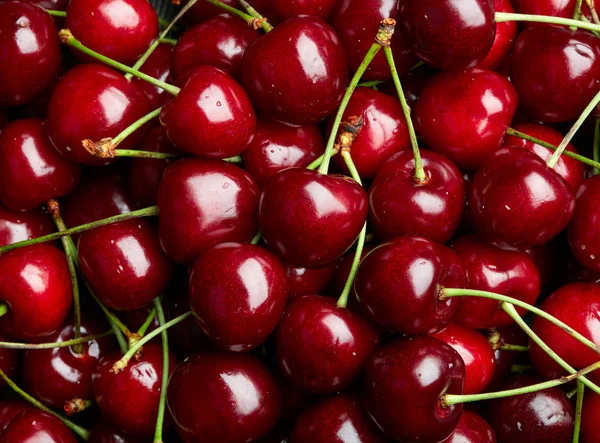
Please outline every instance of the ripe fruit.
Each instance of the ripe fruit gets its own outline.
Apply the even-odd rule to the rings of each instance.
[[[577,197],[576,209],[568,229],[568,235],[571,252],[580,263],[587,268],[593,271],[600,271],[600,238],[594,222],[600,209],[598,202],[598,197],[600,190],[600,177],[591,177],[585,181],[579,190]]]

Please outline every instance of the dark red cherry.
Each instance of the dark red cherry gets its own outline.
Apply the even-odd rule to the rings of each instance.
[[[166,127],[167,134],[176,146],[192,154],[203,157],[223,159],[238,155],[244,151],[255,133],[256,119],[250,99],[241,86],[230,76],[221,70],[211,66],[201,66],[190,71],[180,80],[182,89],[176,97],[163,106],[160,117],[161,124]]]
[[[600,177],[594,176],[584,181],[577,195],[577,202],[574,215],[568,229],[568,237],[571,251],[578,262],[587,268],[596,272],[600,271],[600,236],[594,226],[597,218],[600,213],[600,202],[597,200],[600,196]]]
[[[13,349],[4,348],[0,348],[0,370],[6,374],[10,379],[14,379],[19,374],[21,358],[21,354],[19,350]],[[5,341],[11,341],[9,336],[7,337],[0,335],[0,340]],[[3,379],[0,382],[0,387],[4,387],[6,384]],[[2,414],[0,409],[0,430],[1,428],[1,416]]]
[[[319,443],[383,443],[387,441],[362,408],[361,400],[358,396],[350,394],[344,394],[323,400],[305,410],[296,422],[289,438],[289,443],[304,443],[308,442]]]
[[[352,245],[362,228],[367,216],[367,199],[365,191],[358,183],[349,177],[337,175],[324,175],[314,171],[298,168],[290,168],[275,175],[265,184],[261,195],[259,209],[260,230],[264,239],[273,251],[287,263],[298,266],[313,268],[322,267],[338,259]]]
[[[338,307],[335,300],[331,298],[308,295],[294,298],[289,304],[276,332],[276,353],[280,369],[291,382],[309,392],[322,394],[338,392],[346,388],[361,372],[369,356],[378,343],[377,333],[365,320],[347,309]]]
[[[324,153],[325,145],[319,127],[315,125],[293,125],[279,122],[266,117],[261,117],[258,121],[254,137],[243,154],[244,164],[244,169],[251,174],[261,187],[271,177],[281,170],[293,167],[305,167]]]
[[[507,129],[511,122],[517,108],[517,91],[505,77],[493,71],[477,69],[467,71],[438,73],[431,78],[422,90],[414,111],[414,120],[417,131],[427,146],[433,150],[445,155],[461,169],[477,169],[493,153],[501,147]]]
[[[173,45],[166,43],[161,43],[144,63],[140,69],[140,71],[157,79],[172,84],[171,64],[173,53]],[[133,81],[145,92],[151,109],[155,109],[165,104],[166,101],[170,99],[170,94],[163,89],[153,85],[141,79],[134,77]]]
[[[247,355],[225,354],[197,354],[191,356],[178,366],[169,380],[168,397],[168,407],[173,417],[179,436],[185,441],[229,441],[233,442],[254,441],[267,434],[275,425],[281,413],[281,392],[275,379],[257,358]]]
[[[572,18],[573,16],[577,0],[548,0],[544,1],[534,0],[512,0],[516,12],[523,14],[543,15],[567,18]],[[527,24],[533,26],[544,26],[544,24],[534,23],[536,24]],[[584,6],[581,11],[585,13],[586,8]]]
[[[69,0],[24,0],[31,3],[37,4],[45,9],[63,11],[67,8]]]
[[[24,411],[30,409],[36,409],[32,405],[24,400],[19,399],[17,400],[4,400],[0,401],[0,433],[5,430],[13,419]]]
[[[580,435],[584,443],[592,443],[596,441],[600,441],[600,428],[598,425],[600,418],[600,396],[592,392],[586,392],[584,397],[582,410]]]
[[[240,79],[242,57],[247,47],[260,36],[260,33],[239,19],[228,14],[222,14],[211,18],[185,32],[180,38],[173,52],[172,65],[173,78],[178,79],[194,68],[205,65],[211,65],[226,72],[236,79]]]
[[[31,408],[24,411],[15,417],[4,431],[0,435],[0,443],[26,442],[61,443],[77,443],[77,438],[60,419],[40,410]]]
[[[104,420],[128,434],[146,438],[153,435],[155,427],[161,388],[163,369],[162,347],[152,344],[146,344],[143,349],[143,354],[139,360],[132,359],[124,370],[117,374],[110,372],[111,367],[123,356],[119,351],[101,358],[92,377],[94,397]],[[169,358],[169,373],[172,374],[177,363],[175,357],[170,353]]]
[[[146,0],[71,0],[67,8],[67,14],[66,25],[77,39],[91,49],[107,57],[128,65],[134,64],[136,60],[150,45],[158,33],[158,16],[151,3]],[[82,57],[87,60],[86,56]]]
[[[313,17],[301,17],[288,20],[258,39],[247,48],[242,60],[242,81],[256,106],[279,120],[299,124],[316,123],[334,111],[341,101],[348,79],[345,51],[338,37],[332,28],[321,19]]]
[[[521,362],[528,363],[528,353],[524,353],[501,349],[502,345],[511,345],[528,346],[529,342],[529,338],[518,324],[512,323],[511,325],[497,329],[488,331],[488,339],[494,350],[495,366],[493,376],[486,390],[488,392],[499,391],[507,377],[512,375],[511,370],[512,366]]]
[[[0,320],[2,330],[18,339],[30,339],[47,336],[56,330],[64,322],[72,303],[72,291],[71,280],[65,255],[58,249],[48,244],[40,244],[18,249],[7,252],[0,257],[0,300],[8,305],[8,312]]]
[[[443,156],[434,152],[422,149],[421,157],[427,180],[422,183],[415,181],[414,157],[411,150],[405,150],[396,154],[383,164],[369,189],[369,218],[374,231],[378,238],[384,241],[403,235],[418,235],[440,243],[448,242],[459,226],[465,211],[466,193],[465,184],[461,173],[455,165]]]
[[[158,190],[159,222],[159,236],[163,249],[171,260],[180,263],[191,263],[206,250],[215,244],[232,241],[243,242],[250,240],[258,231],[258,212],[259,188],[248,173],[233,164],[221,161],[190,158],[177,161],[166,169]]]
[[[540,277],[536,265],[525,252],[510,250],[505,250],[485,243],[473,236],[468,236],[460,238],[452,243],[452,248],[461,259],[465,270],[468,289],[487,291],[509,296],[534,305],[540,293]],[[514,322],[500,307],[497,301],[478,297],[465,297],[454,319],[458,323],[469,328],[478,329],[484,329],[495,328],[509,325]],[[517,307],[518,312],[522,315],[526,312]]]
[[[386,94],[375,91],[371,88],[357,88],[353,94],[343,116],[344,120],[356,115],[363,118],[363,122],[361,130],[352,144],[352,159],[362,179],[371,179],[375,176],[387,159],[398,152],[410,150],[410,141],[405,117],[397,97],[392,97]],[[341,155],[337,155],[332,160],[349,176],[349,172]],[[332,126],[331,118],[328,126]]]
[[[196,26],[217,15],[224,13],[224,10],[209,3],[205,0],[198,0],[183,17],[184,21],[187,26]],[[252,6],[262,15],[268,18],[271,24],[276,25],[276,18],[271,3],[272,0],[254,0]],[[223,3],[234,8],[239,8],[239,5],[236,0],[223,0]]]
[[[506,443],[519,443],[523,442],[534,443],[570,443],[573,434],[574,412],[572,404],[564,392],[556,387],[532,393],[497,399],[490,401],[487,417],[489,423],[493,429],[499,442]],[[503,389],[515,389],[541,382],[537,377],[529,376],[519,376],[513,378],[503,385]]]
[[[334,278],[334,285],[335,289],[341,293],[345,286],[350,273],[353,261],[355,257],[356,251],[352,250],[346,253],[339,263],[336,270]],[[362,261],[370,251],[374,249],[374,245],[370,245],[366,244],[363,248],[360,259]],[[351,304],[357,300],[353,295],[349,299],[349,304]]]
[[[11,210],[0,204],[0,246],[4,246],[10,244],[46,235],[52,233],[55,229],[50,217],[41,209],[36,209],[31,211],[21,212]]]
[[[483,240],[502,246],[525,249],[529,247],[546,243],[557,235],[568,225],[575,208],[575,199],[573,189],[559,174],[549,168],[543,160],[537,155],[522,149],[503,148],[490,157],[478,171],[469,192],[468,203],[469,214],[475,230]]]
[[[333,276],[336,271],[336,264],[335,262],[323,268],[313,269],[289,265],[285,265],[285,269],[287,278],[288,296],[290,299],[298,296],[304,295],[321,294],[327,287],[332,280]]]
[[[600,74],[600,41],[590,33],[582,31],[573,31],[566,27],[548,26],[534,26],[526,29],[520,34],[512,52],[511,69],[511,80],[519,93],[519,104],[533,119],[549,122],[564,122],[576,119],[600,89],[597,79]]]
[[[107,67],[95,64],[81,64],[68,71],[58,82],[51,95],[48,107],[47,125],[46,129],[51,141],[59,152],[72,161],[93,165],[109,164],[108,160],[95,158],[82,145],[82,140],[89,139],[96,142],[104,138],[116,136],[131,124],[151,111],[147,97],[137,84],[129,81],[122,75]],[[134,147],[140,141],[144,131],[137,130],[118,146],[125,149]]]
[[[274,9],[283,20],[305,15],[319,17],[323,19],[327,19],[330,17],[339,1],[340,0],[270,0]]]
[[[0,198],[4,204],[14,210],[31,210],[41,205],[51,198],[61,197],[73,191],[78,185],[81,173],[81,167],[65,158],[55,150],[47,137],[44,122],[38,119],[25,119],[13,121],[3,129],[0,138],[0,162],[4,171],[0,179]]]
[[[7,107],[25,104],[32,101],[52,83],[58,75],[61,63],[60,43],[57,36],[57,29],[51,16],[39,6],[26,2],[8,1],[0,3],[0,64],[4,67],[0,71],[0,106]]]
[[[455,429],[458,423],[463,409],[462,404],[453,405],[446,408],[442,407],[440,400],[444,394],[462,394],[465,375],[464,363],[458,353],[444,342],[428,336],[420,336],[415,338],[399,340],[380,348],[371,355],[365,371],[365,401],[367,412],[388,437],[403,441],[438,442],[448,437]]]
[[[492,47],[495,35],[495,26],[493,0],[452,0],[440,3],[436,0],[415,1],[400,1],[399,8],[397,32],[402,32],[416,54],[427,63],[437,68],[448,70],[461,70],[469,68],[484,60]]]
[[[127,435],[102,421],[98,421],[90,431],[90,435],[87,443],[140,443],[138,439]]]
[[[484,69],[498,69],[506,59],[512,48],[517,36],[518,28],[517,22],[511,21],[495,23],[496,32],[493,45],[485,58],[474,67]],[[494,12],[514,13],[515,12],[510,0],[493,0]]]
[[[475,412],[464,410],[456,428],[452,435],[441,443],[496,443],[496,437],[490,425],[478,415]]]
[[[357,298],[369,317],[386,329],[405,334],[423,334],[437,332],[448,324],[460,305],[461,300],[451,298],[444,300],[439,299],[439,287],[463,288],[465,284],[465,274],[459,257],[451,249],[420,237],[400,237],[391,243],[387,243],[374,249],[361,262],[354,285]]]

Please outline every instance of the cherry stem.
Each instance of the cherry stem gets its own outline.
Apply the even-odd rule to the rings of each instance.
[[[89,431],[65,418],[55,412],[28,394],[20,388],[0,369],[0,376],[13,391],[21,397],[39,409],[61,420],[64,424],[81,438],[84,440],[88,440],[89,436]]]
[[[576,396],[576,408],[575,415],[573,436],[572,443],[579,443],[580,439],[581,419],[582,413],[583,401],[585,389],[585,385],[579,380],[577,381]]]
[[[162,434],[165,411],[166,397],[169,374],[169,357],[168,334],[166,329],[161,332],[161,336],[163,356],[163,370],[161,384],[161,391],[154,438],[154,443],[162,443]],[[165,326],[165,317],[160,298],[156,298],[154,301],[155,309],[158,316],[160,326]]]
[[[169,153],[146,151],[134,150],[116,149],[114,152],[114,157],[125,157],[138,158],[153,159],[166,160],[170,159],[179,158],[180,155]]]
[[[114,334],[114,331],[110,330],[100,334],[84,336],[78,339],[73,339],[65,341],[33,344],[26,343],[6,342],[0,342],[0,349],[18,349],[29,350],[50,349],[68,347],[89,342],[92,341],[107,337]]]
[[[224,159],[222,160],[231,163],[240,164],[244,161],[243,160],[242,156],[238,155],[239,156],[236,156]]]
[[[70,30],[66,29],[62,29],[59,33],[59,38],[63,44],[74,48],[93,58],[106,64],[111,67],[130,74],[166,91],[173,95],[178,95],[180,88],[159,80],[123,64],[109,58],[87,47],[74,37]]]
[[[600,171],[600,156],[600,118],[596,118],[594,126],[593,152],[593,158],[597,165],[594,165],[593,175],[597,175]]]
[[[495,12],[495,18],[497,23],[515,21],[541,23],[545,23],[568,26],[593,31],[600,31],[600,25],[578,20],[552,16],[536,15],[511,13]]]
[[[257,245],[260,241],[262,239],[262,235],[261,232],[258,232],[253,238],[250,242],[250,244],[255,245]]]
[[[149,313],[146,319],[142,325],[140,327],[136,333],[140,338],[144,336],[146,333],[150,325],[154,319],[157,314],[157,310],[155,306]]]
[[[521,374],[526,372],[531,371],[534,369],[532,365],[523,365],[515,364],[510,367],[510,372],[513,373],[519,373]]]
[[[600,24],[600,18],[595,7],[595,1],[593,0],[586,0],[586,4],[587,4],[591,14],[593,22],[596,24]]]
[[[178,43],[178,40],[171,38],[165,38],[161,39],[161,41],[162,43],[166,43],[171,45],[174,46]]]
[[[307,166],[306,169],[313,170],[317,169],[322,163],[324,158],[324,154],[323,154]],[[331,158],[339,153],[339,151],[335,146],[332,151]]]
[[[253,18],[257,20],[256,25],[260,24],[260,27],[266,32],[270,32],[273,28],[273,26],[269,24],[264,16],[259,13],[245,0],[238,0],[238,2]]]
[[[415,163],[415,171],[414,180],[418,183],[425,183],[427,179],[422,163],[421,157],[415,130],[411,117],[411,111],[406,99],[397,70],[391,47],[384,47],[384,52],[391,72],[393,81],[398,95],[407,125],[408,130]]]
[[[357,85],[359,87],[375,87],[381,84],[385,83],[385,81],[381,80],[375,80],[371,81],[368,81],[362,82]]]
[[[442,288],[440,291],[440,299],[444,299],[457,296],[478,297],[491,299],[517,306],[533,313],[545,319],[561,329],[586,346],[600,354],[600,350],[595,343],[585,337],[563,322],[542,310],[534,306],[517,299],[492,292],[477,290],[454,288]]]
[[[526,346],[508,344],[504,344],[500,346],[499,350],[505,351],[524,352],[528,352],[530,347]]]
[[[1,303],[0,306],[0,317],[4,316],[8,311],[8,305],[4,303]]]
[[[81,398],[75,398],[65,402],[63,409],[68,416],[79,413],[93,406],[93,402],[90,400],[85,400]]]
[[[555,151],[559,148],[543,140],[534,137],[509,127],[506,132],[507,135],[511,135],[534,143],[550,150]],[[596,168],[600,168],[600,163],[598,159],[593,160],[583,156],[567,150],[563,151],[563,155],[570,157],[592,167]]]
[[[240,10],[225,4],[218,0],[206,0],[206,2],[242,19],[249,25],[253,26],[256,21],[254,17]]]
[[[579,19],[581,15],[581,11],[583,3],[583,0],[577,0],[576,3],[574,11],[573,16],[572,15],[573,20],[579,20]]]
[[[56,10],[52,10],[46,9],[46,10],[51,16],[58,17],[66,17],[66,11]]]

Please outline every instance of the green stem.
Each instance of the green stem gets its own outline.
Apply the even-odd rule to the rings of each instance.
[[[585,386],[582,382],[578,380],[577,383],[577,388],[576,395],[577,393],[576,402],[576,406],[574,426],[573,436],[572,443],[579,443],[580,439],[581,420],[583,403],[584,394],[585,390]]]
[[[1,303],[0,306],[0,317],[4,316],[8,311],[8,305],[4,303]]]
[[[177,45],[178,41],[178,40],[171,38],[164,38],[160,41],[163,43],[166,43],[171,45],[173,46]]]
[[[223,3],[218,0],[206,0],[206,2],[211,4],[225,11],[242,19],[249,24],[253,23],[254,17],[244,12]]]
[[[594,126],[593,154],[593,158],[597,165],[594,165],[594,169],[593,174],[596,175],[600,172],[600,119],[596,118]]]
[[[524,346],[508,344],[502,344],[499,349],[503,351],[526,352],[530,351],[528,346]]]
[[[131,150],[117,149],[113,152],[115,157],[127,157],[136,158],[157,159],[164,160],[178,158],[180,157],[180,155],[169,153],[147,151]]]
[[[51,16],[58,17],[66,17],[66,11],[54,10],[50,10],[46,9],[46,10]]]
[[[162,434],[165,410],[167,388],[168,384],[169,368],[169,357],[168,334],[166,329],[161,332],[163,356],[163,370],[161,384],[161,391],[154,438],[154,443],[162,443]],[[155,309],[158,315],[160,326],[165,326],[165,318],[160,299],[156,298],[154,301]]]
[[[162,107],[149,113],[130,125],[124,130],[122,131],[112,140],[114,147],[118,146],[121,143],[130,135],[145,124],[149,122],[155,118],[159,117],[162,110]]]
[[[231,163],[240,164],[244,161],[243,160],[242,156],[238,156],[240,155],[224,159],[222,160]]]
[[[581,16],[581,10],[583,2],[583,0],[577,0],[573,15],[573,20],[579,20],[580,14]]]
[[[155,306],[149,313],[145,321],[144,322],[140,327],[136,333],[140,338],[144,336],[157,313],[157,310]]]
[[[253,238],[250,242],[250,244],[255,245],[259,243],[262,237],[262,236],[261,232],[258,232]]]
[[[600,25],[589,23],[583,21],[564,18],[560,17],[537,15],[495,12],[496,23],[515,21],[541,23],[546,23],[558,25],[570,26],[591,31],[600,31]]]
[[[510,372],[513,373],[522,373],[526,372],[531,371],[534,369],[532,365],[523,365],[515,364],[510,367]]]
[[[18,349],[29,350],[50,349],[68,347],[100,339],[111,335],[115,332],[111,330],[100,334],[84,336],[78,339],[73,339],[60,342],[56,342],[32,344],[27,343],[5,342],[0,342],[0,349]]]
[[[368,81],[362,82],[357,85],[359,87],[374,87],[384,83],[386,82],[382,80],[374,80],[372,81]]]
[[[322,163],[324,158],[324,154],[323,154],[307,166],[306,169],[313,170],[317,169]],[[332,151],[331,157],[332,157],[338,154],[339,152],[335,147]]]
[[[273,26],[269,24],[263,16],[250,5],[247,1],[243,0],[238,0],[238,2],[254,19],[258,20],[261,25],[262,29],[266,32],[270,32],[273,28]]]

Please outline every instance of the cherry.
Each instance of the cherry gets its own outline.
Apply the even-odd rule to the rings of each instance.
[[[45,9],[61,11],[65,11],[68,5],[69,0],[25,0],[31,3],[37,4]]]
[[[18,212],[9,209],[0,204],[0,246],[11,244],[46,235],[54,232],[54,225],[49,216],[40,209],[24,212]]]
[[[427,63],[437,68],[449,70],[463,70],[474,66],[485,59],[493,45],[495,34],[494,8],[492,0],[452,0],[441,4],[435,0],[426,0],[418,2],[404,1],[399,3],[398,30],[402,32],[416,54]]]
[[[600,211],[600,206],[597,201],[600,190],[600,177],[595,176],[585,180],[579,191],[577,197],[577,203],[574,215],[568,229],[568,237],[571,251],[576,259],[584,266],[589,269],[596,272],[600,271],[600,236],[598,236],[596,229],[593,228],[597,215]]]
[[[473,236],[465,236],[453,242],[452,248],[461,259],[465,270],[467,281],[467,288],[497,293],[518,299],[534,305],[540,293],[540,277],[536,265],[525,252],[501,249],[485,243]],[[496,300],[474,297],[465,297],[454,319],[458,323],[469,328],[478,329],[484,329],[502,327],[514,322],[501,308]],[[523,315],[525,311],[517,307],[518,312]]]
[[[349,276],[354,258],[355,258],[356,251],[353,250],[344,255],[337,267],[334,278],[334,286],[337,291],[342,292],[345,286]],[[370,251],[375,248],[371,245],[365,245],[362,251],[360,259],[362,261]],[[353,302],[358,300],[356,298],[351,296],[349,299],[349,304],[350,306]]]
[[[159,238],[164,251],[170,259],[179,263],[191,263],[207,249],[218,243],[232,241],[244,242],[250,240],[258,230],[258,213],[259,189],[250,175],[235,165],[222,161],[195,159],[191,158],[177,161],[166,169],[158,190],[159,222]]]
[[[496,29],[494,41],[491,49],[488,53],[484,60],[476,65],[477,68],[494,69],[499,68],[506,59],[512,48],[517,36],[518,29],[517,22],[511,21],[496,23]],[[493,0],[494,8],[495,12],[515,13],[511,0]]]
[[[260,36],[258,32],[239,19],[228,14],[223,14],[211,18],[185,32],[180,38],[173,52],[172,69],[174,78],[178,79],[194,68],[204,65],[211,65],[226,72],[236,79],[240,79],[242,57],[247,47]]]
[[[444,72],[434,75],[426,84],[415,107],[414,120],[417,131],[427,146],[433,150],[445,155],[459,167],[465,169],[477,169],[493,153],[500,148],[507,129],[517,108],[517,94],[515,89],[505,77],[493,71],[477,69],[455,72]]]
[[[495,435],[489,424],[475,413],[470,411],[465,410],[462,414],[455,430],[452,435],[441,443],[496,443]]]
[[[411,150],[401,151],[393,156],[382,166],[369,189],[369,219],[375,233],[380,240],[386,241],[401,235],[418,235],[440,243],[448,242],[459,226],[465,211],[466,191],[463,178],[459,170],[450,161],[440,154],[421,149],[421,157],[426,176],[426,182],[422,183],[415,180],[414,156]],[[397,189],[403,190],[400,194]]]
[[[342,118],[347,119],[353,116],[363,117],[362,129],[353,142],[351,150],[352,158],[361,178],[370,179],[374,177],[388,158],[398,152],[405,151],[410,152],[410,141],[405,117],[397,97],[392,97],[372,89],[363,87],[355,89]],[[341,155],[336,155],[332,160],[349,176],[349,172]],[[328,126],[332,126],[333,121],[331,118]]]
[[[191,356],[178,366],[170,378],[167,397],[169,410],[173,417],[179,436],[185,441],[253,441],[267,434],[275,425],[281,412],[281,393],[276,381],[257,358],[247,355],[225,354],[197,354]]]
[[[97,158],[89,153],[82,145],[82,141],[86,139],[97,141],[107,137],[114,137],[131,124],[151,111],[146,96],[136,83],[132,83],[120,74],[105,66],[93,64],[81,64],[69,70],[57,84],[52,93],[48,107],[47,130],[50,139],[58,151],[70,160],[85,164],[96,165],[108,164],[109,160]],[[130,148],[136,145],[143,135],[143,131],[136,131],[118,146],[123,149]]]
[[[599,441],[600,437],[600,429],[598,426],[598,420],[600,420],[600,396],[592,392],[586,392],[583,402],[581,421],[581,433],[582,441],[586,443],[590,442]]]
[[[121,432],[113,427],[105,423],[100,421],[91,429],[89,438],[87,443],[140,443],[137,439]]]
[[[347,84],[347,69],[345,52],[339,39],[334,30],[321,19],[313,17],[301,17],[288,20],[258,39],[247,48],[242,60],[242,79],[245,87],[256,106],[279,120],[299,124],[316,123],[334,111],[340,103]]]
[[[337,307],[334,299],[311,295],[294,298],[289,305],[276,331],[276,354],[280,369],[291,382],[309,392],[322,394],[337,392],[347,387],[361,372],[369,356],[378,343],[377,333],[364,319],[346,309]]]
[[[551,388],[531,393],[497,399],[490,401],[488,412],[488,422],[495,432],[499,442],[508,443],[526,442],[531,443],[544,443],[548,442],[565,443],[570,442],[573,432],[574,413],[572,404],[563,391],[559,388]],[[502,389],[513,389],[531,385],[540,381],[537,377],[529,376],[517,376],[505,383]]]
[[[566,27],[548,26],[535,26],[525,29],[519,36],[512,51],[511,70],[511,79],[518,92],[520,106],[534,119],[549,122],[563,122],[577,119],[584,109],[600,89],[597,79],[600,72],[600,41],[592,34],[581,31],[572,31]]]
[[[367,411],[376,423],[387,436],[396,440],[431,442],[438,442],[448,437],[455,429],[458,423],[463,409],[462,404],[452,405],[446,408],[441,405],[441,397],[445,394],[462,394],[465,375],[464,363],[458,353],[444,342],[428,336],[422,336],[414,338],[398,340],[380,348],[371,355],[365,371],[365,402]]]
[[[548,0],[544,1],[534,0],[512,0],[514,8],[518,13],[525,14],[543,15],[567,18],[572,18],[574,13],[577,0]],[[529,23],[530,26],[544,26],[546,25],[537,23],[533,24]],[[581,9],[583,13],[585,8]]]
[[[5,373],[8,377],[12,379],[18,375],[19,371],[21,358],[20,357],[20,353],[18,350],[5,348],[0,348],[0,370]],[[0,380],[0,387],[4,387],[6,384],[4,380]],[[0,335],[0,340],[5,340],[5,337]],[[2,413],[0,409],[0,424],[2,423],[1,418]]]
[[[327,267],[316,269],[312,269],[290,265],[285,265],[285,269],[287,278],[288,294],[289,299],[299,296],[304,295],[321,294],[327,287],[332,280],[333,276],[336,271],[336,263],[334,262]]]
[[[162,347],[151,344],[146,344],[143,349],[143,354],[138,361],[130,361],[128,365],[122,372],[115,374],[110,371],[114,363],[123,356],[119,351],[104,357],[99,361],[92,377],[94,397],[104,419],[109,423],[128,434],[140,437],[148,437],[153,436],[159,403],[163,370]],[[175,358],[170,352],[169,359],[169,373],[172,374],[177,363]]]
[[[294,0],[290,1],[286,0],[271,0],[272,7],[282,19],[288,19],[306,15],[311,16],[319,17],[326,20],[330,17],[339,1],[337,0]]]
[[[477,173],[469,192],[468,202],[469,214],[477,232],[483,240],[502,246],[525,248],[546,243],[553,238],[567,226],[573,214],[575,207],[574,193],[570,185],[559,175],[548,167],[539,156],[522,149],[503,148],[490,157]]]
[[[63,424],[61,420],[45,412],[35,409],[27,409],[15,417],[4,431],[0,435],[0,442],[4,443],[21,442],[67,443],[77,443],[77,439],[67,426]]]
[[[293,167],[305,167],[324,153],[325,145],[319,127],[315,125],[294,125],[278,122],[267,117],[260,117],[258,121],[254,137],[243,154],[245,170],[249,172],[261,187],[272,176],[281,170]]]
[[[156,48],[142,66],[140,71],[154,78],[164,82],[172,83],[171,64],[173,53],[173,46],[167,43],[161,43]],[[155,109],[163,105],[171,96],[163,89],[153,85],[141,79],[134,77],[133,82],[137,84],[146,94],[151,109]]]
[[[256,119],[250,99],[241,86],[229,75],[217,68],[210,66],[201,66],[190,71],[178,81],[182,87],[181,92],[174,98],[163,106],[160,118],[161,124],[166,127],[168,137],[180,148],[192,154],[204,157],[221,159],[236,156],[245,150],[255,131]]]
[[[13,419],[24,411],[30,409],[34,409],[31,405],[23,400],[4,400],[0,401],[0,433],[5,430]]]
[[[502,345],[510,345],[527,346],[529,343],[529,338],[518,324],[512,323],[511,325],[490,331],[489,339],[494,349],[494,356],[495,366],[492,379],[488,385],[486,391],[490,392],[500,390],[503,383],[508,376],[511,375],[511,367],[515,364],[525,359],[528,361],[528,354],[509,350],[501,350]]]
[[[452,299],[440,300],[439,295],[439,287],[465,287],[465,275],[460,259],[451,249],[419,237],[400,237],[392,242],[379,246],[369,253],[361,262],[354,285],[355,292],[363,309],[369,317],[386,329],[405,334],[421,334],[437,332],[449,323],[462,301]]]
[[[158,16],[151,4],[145,0],[71,0],[67,8],[66,25],[78,40],[91,49],[107,57],[128,65],[134,64],[136,60],[150,45],[158,33]],[[87,60],[86,55],[81,58]]]
[[[56,27],[50,15],[42,7],[26,2],[9,1],[0,3],[0,63],[3,67],[0,73],[0,106],[15,106],[25,104],[32,101],[54,81],[59,72],[61,61],[60,43],[57,37]]]
[[[136,331],[143,325],[153,308],[153,304],[150,304],[138,309],[124,311],[120,313],[119,317],[122,318],[130,331]],[[146,335],[160,326],[159,320],[156,314],[152,319],[146,331]],[[158,345],[162,344],[161,336],[157,335],[150,342]],[[172,332],[170,328],[168,332]]]
[[[213,17],[224,13],[223,10],[209,3],[205,0],[198,0],[186,13],[183,18],[183,20],[188,27],[196,26]],[[238,4],[236,0],[224,0],[222,3],[234,8],[238,7]],[[189,0],[185,2],[186,4]]]

